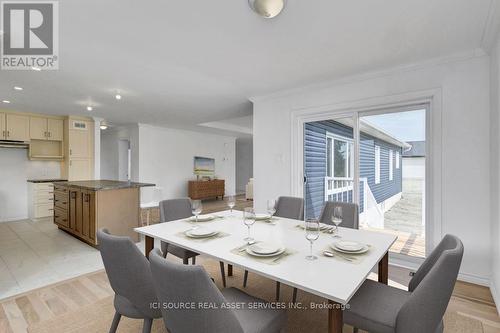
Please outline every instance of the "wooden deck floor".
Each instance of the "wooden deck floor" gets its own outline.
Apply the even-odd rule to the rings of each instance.
[[[380,229],[370,227],[366,226],[361,226],[362,229],[367,230],[386,233],[398,236],[398,238],[394,244],[391,248],[390,251],[394,253],[398,253],[415,257],[425,258],[425,239],[422,237],[412,233],[405,232],[392,230]]]

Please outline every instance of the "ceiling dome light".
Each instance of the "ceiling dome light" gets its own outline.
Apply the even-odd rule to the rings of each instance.
[[[6,104],[10,104],[11,102],[8,100],[2,100],[2,102]]]
[[[91,106],[87,106],[86,110],[87,108],[87,111],[93,111],[93,107]]]
[[[100,127],[101,130],[105,130],[109,127],[107,125],[103,124],[101,124]]]
[[[120,94],[116,94],[115,97],[116,100],[121,100],[122,96]]]
[[[250,6],[254,12],[261,16],[265,18],[273,18],[280,14],[284,7],[284,0],[248,0]]]
[[[14,90],[21,91],[23,90],[23,88],[19,86],[14,86]]]

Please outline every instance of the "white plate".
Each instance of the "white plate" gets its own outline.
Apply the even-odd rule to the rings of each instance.
[[[271,215],[267,214],[255,214],[255,220],[267,220],[271,219]]]
[[[362,254],[366,253],[369,249],[369,248],[366,244],[361,250],[357,251],[346,251],[339,248],[334,245],[336,244],[331,244],[330,247],[332,249],[335,251],[336,251],[347,254]]]
[[[205,222],[210,221],[216,218],[215,217],[215,216],[211,214],[207,214],[203,215],[199,215],[198,218],[197,222]],[[194,216],[193,216],[188,219],[191,221],[196,221],[196,217]]]
[[[268,243],[257,243],[250,246],[249,247],[250,250],[254,253],[262,255],[268,255],[273,254],[279,251],[282,247],[280,246],[273,245]]]
[[[196,228],[198,229],[188,230],[185,233],[186,236],[193,238],[206,238],[214,236],[218,234],[219,232],[220,231],[216,231],[202,228]]]
[[[258,257],[272,257],[280,255],[286,251],[286,248],[280,248],[277,252],[265,255],[266,254],[259,254],[254,252],[249,248],[251,247],[247,247],[246,250],[246,252],[250,255]]]
[[[359,251],[363,249],[365,245],[361,243],[353,241],[346,240],[342,240],[337,242],[336,241],[335,246],[338,248],[345,251],[355,252]]]

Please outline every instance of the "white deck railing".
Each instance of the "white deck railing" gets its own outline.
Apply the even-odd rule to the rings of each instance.
[[[353,189],[354,179],[349,177],[325,177],[325,201],[335,200],[336,201],[350,201],[349,198],[350,193],[352,194]]]

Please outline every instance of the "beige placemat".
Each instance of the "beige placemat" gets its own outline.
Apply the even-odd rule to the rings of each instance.
[[[285,251],[281,254],[275,257],[259,257],[253,256],[249,254],[246,252],[246,248],[248,248],[249,244],[245,244],[243,245],[233,249],[230,251],[231,253],[246,257],[257,261],[271,265],[276,265],[288,257],[296,253],[298,252],[290,249],[285,249]]]
[[[333,230],[335,230],[335,227],[333,226],[328,225],[324,224],[321,224],[321,227],[320,232],[323,233],[328,234],[332,234],[333,236]],[[298,224],[297,223],[296,228],[302,229],[300,230],[305,230],[305,226],[302,224]]]
[[[231,234],[223,232],[219,232],[218,234],[208,237],[202,238],[198,238],[190,237],[185,234],[185,232],[190,230],[191,229],[184,230],[186,231],[176,233],[175,236],[176,236],[193,241],[198,242],[206,242],[217,239],[223,238],[228,236]]]

